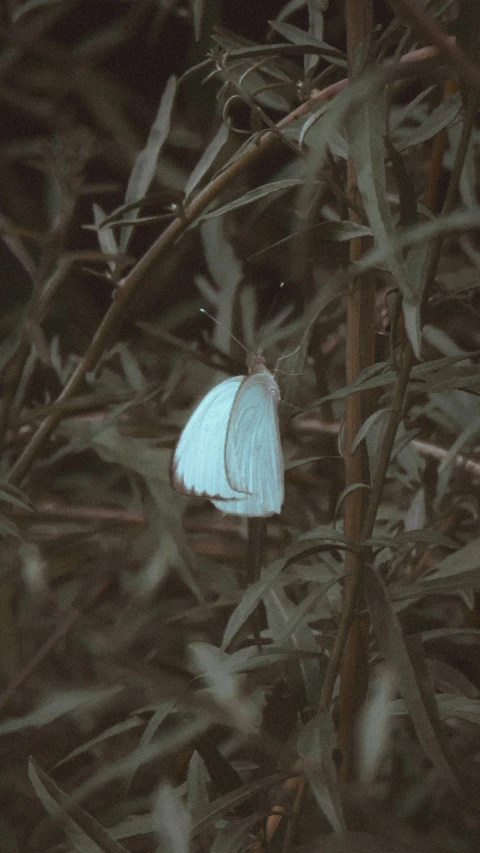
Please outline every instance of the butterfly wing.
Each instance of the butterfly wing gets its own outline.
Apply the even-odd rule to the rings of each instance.
[[[266,516],[280,512],[284,497],[284,465],[281,447],[278,418],[279,389],[271,373],[266,371],[252,374],[243,380],[235,396],[230,415],[225,444],[225,468],[227,481],[234,492],[245,493],[225,503],[215,502],[217,507],[227,512],[255,516]]]
[[[239,494],[228,481],[225,466],[225,450],[228,426],[235,399],[244,377],[240,376],[227,379],[212,389],[199,404],[191,416],[182,432],[172,460],[172,484],[177,491],[186,494],[227,499],[226,508],[229,504],[228,498],[238,498]]]

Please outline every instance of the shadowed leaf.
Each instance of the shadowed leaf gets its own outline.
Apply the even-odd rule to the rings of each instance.
[[[126,848],[113,839],[109,833],[88,813],[72,800],[70,796],[64,793],[56,784],[37,764],[34,759],[30,758],[28,767],[29,779],[44,807],[52,817],[57,819],[76,850],[80,853],[127,853]]]

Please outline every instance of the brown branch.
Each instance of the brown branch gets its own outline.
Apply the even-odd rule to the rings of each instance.
[[[357,551],[347,551],[345,555],[344,619],[345,635],[338,632],[322,689],[321,707],[327,710],[332,694],[326,699],[329,689],[329,674],[336,647],[339,649],[338,661],[341,665],[340,676],[338,743],[342,755],[341,774],[346,781],[354,780],[356,765],[354,744],[355,727],[360,709],[364,702],[368,681],[368,665],[369,619],[362,602],[362,557]],[[374,363],[375,290],[369,273],[360,273],[352,279],[346,299],[347,322],[346,343],[346,383],[351,386],[360,372]],[[352,453],[353,443],[362,425],[372,412],[374,399],[372,393],[356,393],[346,399],[345,420],[345,443],[344,458],[346,487],[359,483],[368,485],[370,481],[368,453],[364,442]],[[364,70],[360,64],[367,55],[373,28],[372,0],[346,0],[347,43],[349,78],[355,80]],[[356,489],[346,494],[344,531],[356,544],[361,541],[363,520],[368,504],[368,490]],[[348,194],[358,201],[357,177],[354,164],[351,155],[348,159]],[[350,242],[350,260],[353,264],[360,259],[367,246],[367,241],[353,238]],[[349,219],[358,223],[358,218],[350,208]]]

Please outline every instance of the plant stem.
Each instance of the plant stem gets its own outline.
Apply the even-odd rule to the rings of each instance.
[[[365,697],[368,681],[368,656],[369,626],[368,615],[359,604],[362,598],[362,558],[357,552],[346,552],[345,559],[344,609],[349,615],[341,663],[339,710],[338,743],[342,756],[341,773],[346,781],[353,779],[355,774],[354,736],[356,721]],[[375,314],[373,277],[366,273],[354,276],[347,297],[346,382],[350,385],[360,372],[374,363],[374,330]],[[347,487],[356,483],[370,484],[368,452],[364,441],[352,454],[352,446],[358,431],[373,409],[373,394],[352,394],[347,398],[345,414],[345,474]],[[372,0],[346,0],[347,45],[349,78],[353,80],[362,72],[373,28]],[[356,543],[361,542],[362,522],[367,507],[368,489],[355,489],[346,496],[344,532]],[[358,200],[357,178],[353,161],[348,159],[348,196]],[[365,249],[365,240],[355,239],[350,242],[350,261],[358,261]],[[358,223],[358,218],[350,207],[349,218]]]
[[[264,561],[264,556],[267,528],[267,522],[265,518],[249,517],[247,521],[248,527],[247,562],[247,576],[246,574],[247,585],[253,584],[260,577],[260,571]],[[255,642],[260,653],[262,651],[260,616],[258,604],[251,617],[251,623]]]
[[[359,542],[362,543],[371,537],[383,489],[397,430],[403,416],[403,404],[413,361],[413,351],[408,341],[404,346],[401,363],[388,423],[383,439],[378,466],[373,484],[369,502],[362,526]],[[325,710],[329,707],[351,625],[354,618],[361,587],[361,564],[360,569],[352,576],[348,600],[345,605],[322,688],[320,703],[321,708]]]
[[[396,433],[402,418],[404,399],[414,358],[410,343],[406,342],[403,349],[400,369],[396,383],[390,416],[384,436],[377,470],[363,524],[360,542],[364,542],[371,537],[385,482]],[[321,692],[320,705],[321,709],[328,709],[331,702],[334,687],[341,663],[350,628],[358,601],[361,573],[353,579],[348,603],[343,612],[335,640]],[[469,145],[475,114],[475,103],[470,103],[467,109],[466,115],[441,215],[445,215],[451,211],[457,197],[461,175]],[[425,280],[425,291],[427,295],[435,276],[439,260],[443,238],[440,236],[433,242]]]

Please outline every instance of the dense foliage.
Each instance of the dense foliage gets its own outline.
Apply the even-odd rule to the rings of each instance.
[[[480,533],[479,528],[480,436],[480,209],[477,198],[480,20],[475,2],[450,2],[295,0],[287,3],[139,0],[98,4],[82,0],[9,0],[0,34],[0,246],[2,272],[0,436],[1,440],[0,727],[0,848],[7,853],[70,851],[362,851],[478,851],[480,724]],[[280,418],[285,466],[285,502],[280,516],[255,520],[221,514],[208,500],[180,495],[170,485],[170,464],[176,441],[193,408],[215,383],[246,371],[246,353],[262,351],[281,388]]]

